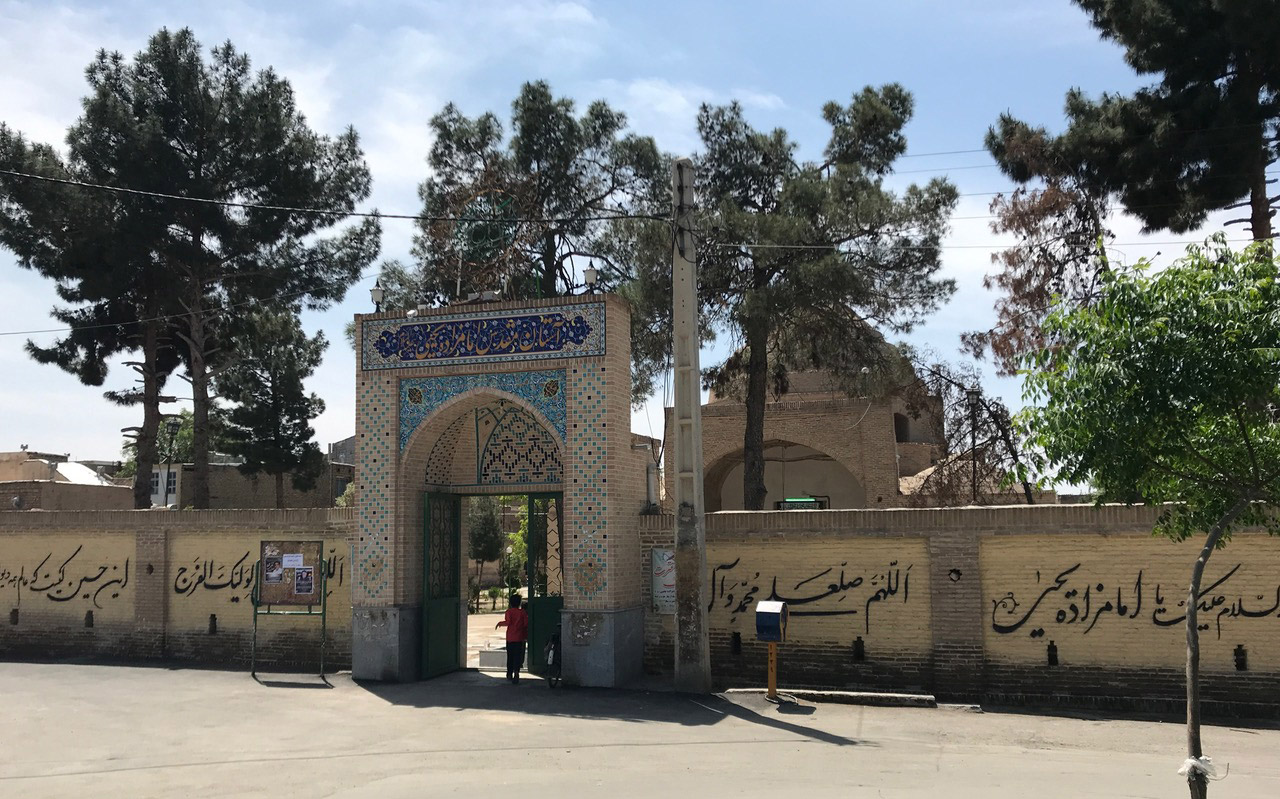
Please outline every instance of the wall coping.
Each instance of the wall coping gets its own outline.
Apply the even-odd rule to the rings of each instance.
[[[1044,504],[939,508],[902,508],[795,511],[722,511],[705,515],[706,533],[710,537],[747,533],[770,534],[816,534],[877,532],[926,534],[933,533],[983,533],[1052,535],[1088,533],[1151,533],[1162,508],[1149,506]],[[644,533],[674,531],[674,515],[640,516],[639,529]]]
[[[108,527],[129,530],[198,529],[210,527],[274,527],[355,523],[355,508],[303,508],[297,509],[189,510],[24,510],[0,510],[0,532],[21,532],[37,529]]]

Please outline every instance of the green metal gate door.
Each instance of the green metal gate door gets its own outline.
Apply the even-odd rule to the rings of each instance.
[[[461,605],[460,576],[460,511],[461,499],[458,495],[427,493],[424,498],[424,545],[421,677],[425,679],[457,670],[459,666],[460,615]]]
[[[540,675],[547,671],[543,651],[549,637],[559,628],[563,599],[563,581],[561,519],[562,494],[530,494],[528,502],[528,570],[530,631],[529,629],[530,672]]]

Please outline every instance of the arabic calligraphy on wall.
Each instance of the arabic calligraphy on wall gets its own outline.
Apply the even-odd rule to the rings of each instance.
[[[1181,627],[1186,619],[1187,600],[1185,588],[1180,585],[1153,581],[1141,568],[1132,579],[1112,585],[1097,579],[1078,562],[1062,570],[1048,573],[1034,572],[1038,592],[1020,599],[1011,590],[991,600],[991,630],[1000,635],[1025,633],[1032,638],[1044,637],[1049,631],[1077,629],[1086,636],[1100,624],[1149,624],[1158,627]],[[1280,619],[1280,580],[1272,589],[1259,593],[1234,580],[1245,564],[1237,563],[1216,579],[1206,579],[1197,601],[1199,629],[1222,639],[1225,624],[1229,625],[1236,619]]]
[[[1082,535],[1074,536],[998,536],[981,542],[984,641],[988,656],[998,660],[1045,663],[1049,641],[1053,641],[1063,664],[1102,664],[1141,667],[1158,666],[1176,668],[1184,665],[1187,585],[1199,547],[1194,540],[1179,544],[1149,536]],[[1252,663],[1273,663],[1280,659],[1280,539],[1257,535],[1241,535],[1208,562],[1197,603],[1204,668],[1234,671],[1232,652],[1237,645],[1245,645]]]
[[[366,370],[446,363],[457,364],[499,361],[523,361],[549,358],[594,356],[604,354],[605,307],[602,302],[542,309],[535,313],[524,311],[461,314],[419,321],[403,320],[363,322],[362,365]]]
[[[855,636],[893,642],[900,648],[924,650],[930,645],[927,553],[922,542],[886,541],[882,539],[853,539],[837,544],[826,543],[723,547],[709,553],[710,591],[709,611],[712,625],[754,634],[754,608],[759,601],[770,600],[787,602],[791,619],[788,635],[794,640],[853,640]]]
[[[256,567],[256,555],[254,550],[248,549],[233,560],[225,556],[199,554],[185,561],[176,564],[172,583],[173,593],[183,597],[191,597],[198,592],[225,592],[225,598],[231,603],[248,602],[252,589]],[[331,600],[335,592],[346,585],[347,560],[344,545],[325,544],[326,594]]]
[[[36,536],[14,536],[0,539],[0,596],[8,596],[12,607],[23,607],[23,602],[50,603],[77,612],[89,610],[118,612],[122,617],[132,613],[133,585],[136,581],[132,537],[83,541]]]

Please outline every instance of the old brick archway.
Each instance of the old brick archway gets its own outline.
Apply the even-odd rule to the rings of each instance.
[[[516,304],[502,303],[433,310],[412,318],[392,313],[358,316],[357,496],[359,532],[354,548],[353,589],[353,675],[360,679],[413,680],[421,675],[424,499],[425,492],[506,493],[563,491],[565,680],[581,685],[616,685],[640,672],[643,616],[640,597],[638,515],[644,504],[644,453],[632,452],[629,428],[629,318],[627,305],[616,297],[595,295]]]

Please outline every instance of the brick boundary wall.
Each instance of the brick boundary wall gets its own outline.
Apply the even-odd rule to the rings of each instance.
[[[0,511],[0,659],[86,659],[96,661],[173,661],[248,668],[253,620],[248,597],[259,540],[323,539],[330,571],[325,670],[349,669],[351,659],[350,544],[355,522],[354,509],[189,511]],[[258,643],[259,669],[312,671],[319,666],[320,619],[260,616]],[[119,569],[127,558],[128,586],[109,586],[107,595],[95,595],[98,568]],[[46,552],[54,556],[37,572]],[[79,589],[66,590],[78,579]]]
[[[859,550],[922,541],[927,554],[928,598],[914,612],[928,615],[928,647],[878,646],[868,638],[864,659],[856,660],[849,636],[809,635],[781,645],[779,660],[783,686],[930,692],[942,700],[993,704],[1181,712],[1184,702],[1182,624],[1154,627],[1152,567],[1141,552],[1160,556],[1166,605],[1175,609],[1199,547],[1194,541],[1179,544],[1151,537],[1157,509],[1119,506],[1045,505],[971,508],[716,513],[707,515],[708,570],[740,553],[767,553],[754,563],[804,563],[803,578],[831,565],[831,560],[805,554],[839,547],[853,570]],[[1034,588],[1053,586],[1054,575],[1078,560],[1086,566],[1111,561],[1129,580],[1122,584],[1108,578],[1108,605],[1116,590],[1131,598],[1134,572],[1145,569],[1142,619],[1126,619],[1124,629],[1108,613],[1089,634],[1056,622],[1049,605],[1072,607],[1059,591],[1046,591],[1041,638],[1026,635],[1030,625],[1009,636],[993,634],[997,603],[1009,575],[1024,572],[1041,580]],[[1212,631],[1202,632],[1202,694],[1206,714],[1280,718],[1280,613],[1232,628],[1215,643]],[[716,595],[718,584],[708,581],[714,597],[710,639],[713,674],[719,687],[759,686],[765,678],[766,646],[754,640],[754,622],[749,611],[737,616],[737,640],[723,619],[725,595]],[[1239,599],[1264,609],[1280,596],[1280,540],[1252,531],[1240,534],[1210,562],[1210,573],[1227,571],[1238,562],[1255,574],[1253,587]],[[674,661],[673,616],[654,613],[650,581],[645,579],[645,669],[649,674],[670,673]],[[639,531],[647,568],[652,548],[673,548],[672,516],[642,517]],[[1230,648],[1238,640],[1248,645],[1248,671],[1233,669]],[[1047,646],[1053,637],[1062,657],[1057,665],[1048,665]],[[1015,617],[1030,608],[1037,594],[1023,591]],[[813,619],[792,617],[792,631],[817,628]],[[757,579],[762,590],[750,602],[763,598],[768,585]]]

